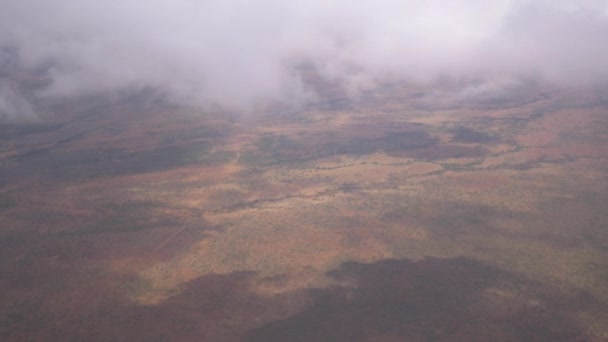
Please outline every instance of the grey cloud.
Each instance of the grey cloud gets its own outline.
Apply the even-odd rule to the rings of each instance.
[[[8,80],[0,78],[0,122],[12,123],[35,122],[39,119],[29,102],[12,86]]]
[[[344,1],[214,0],[206,1],[184,0],[117,0],[97,1],[55,0],[8,0],[0,14],[0,47],[17,51],[19,67],[44,69],[51,81],[37,96],[70,96],[150,88],[160,89],[175,100],[198,105],[217,103],[241,110],[261,99],[287,98],[296,99],[309,97],[295,66],[305,62],[315,64],[320,74],[331,81],[341,82],[351,93],[385,79],[430,82],[439,77],[470,79],[496,85],[497,80],[514,80],[531,77],[558,84],[606,83],[608,75],[608,1],[533,1],[529,0],[467,1],[411,0]],[[13,98],[5,88],[3,98]]]

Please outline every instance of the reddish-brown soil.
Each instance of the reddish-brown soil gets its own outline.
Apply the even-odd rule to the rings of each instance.
[[[320,107],[291,114],[271,114],[240,118],[218,111],[195,111],[134,103],[90,104],[87,99],[49,105],[38,124],[0,126],[0,339],[6,341],[37,340],[139,340],[162,341],[196,340],[321,341],[448,341],[497,340],[600,341],[608,339],[608,163],[608,107],[590,90],[553,91],[499,108],[458,102],[434,107],[413,95],[423,90],[394,86],[352,101],[333,84],[319,84],[320,89],[331,88]]]

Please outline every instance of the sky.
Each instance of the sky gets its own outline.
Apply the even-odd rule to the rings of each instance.
[[[523,79],[535,79],[559,85],[588,85],[608,83],[608,0],[583,1],[541,0],[376,0],[372,1],[342,0],[256,0],[103,0],[4,0],[0,14],[0,118],[32,118],[31,109],[18,89],[11,85],[10,71],[16,68],[39,71],[49,79],[48,85],[36,91],[36,97],[65,97],[102,94],[119,94],[126,91],[149,89],[160,91],[176,102],[198,105],[213,103],[240,110],[264,99],[295,99],[307,97],[307,92],[296,67],[303,64],[314,65],[325,79],[342,83],[353,92],[388,80],[427,83],[441,78],[475,80],[491,89]]]

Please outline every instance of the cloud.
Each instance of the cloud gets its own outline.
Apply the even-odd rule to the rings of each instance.
[[[456,0],[450,2],[435,0],[320,1],[238,0],[117,0],[95,1],[71,0],[8,0],[0,14],[0,47],[17,53],[19,67],[45,71],[51,82],[37,96],[73,96],[153,88],[162,91],[176,101],[192,104],[216,103],[241,110],[261,99],[306,97],[306,88],[296,66],[305,63],[313,64],[324,79],[343,83],[350,90],[372,85],[379,80],[404,80],[412,82],[430,82],[440,77],[482,80],[495,84],[496,79],[534,78],[558,84],[583,84],[606,83],[608,75],[608,1]],[[6,68],[2,62],[9,54],[0,54],[0,68]]]
[[[11,123],[35,122],[39,120],[38,116],[28,101],[17,91],[15,89],[8,80],[0,78],[0,122]]]

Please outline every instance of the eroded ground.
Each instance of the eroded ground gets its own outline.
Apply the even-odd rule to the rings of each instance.
[[[0,339],[5,340],[198,340],[323,341],[588,340],[608,340],[608,96],[597,90],[535,90],[513,101],[462,102],[429,97],[425,90],[393,85],[350,100],[326,98],[327,105],[296,112],[238,117],[220,112],[187,110],[154,105],[138,99],[101,105],[82,100],[67,104],[49,104],[41,122],[0,127]]]

